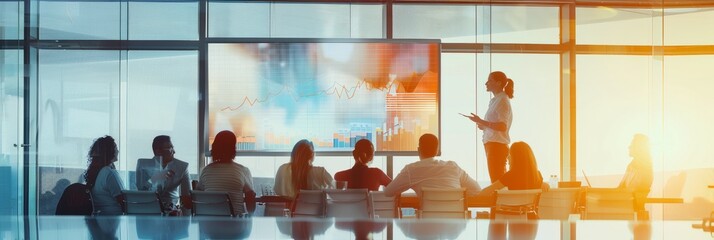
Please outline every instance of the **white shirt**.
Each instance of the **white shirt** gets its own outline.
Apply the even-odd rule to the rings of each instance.
[[[276,174],[274,189],[277,195],[293,198],[298,194],[293,188],[292,181],[292,175],[290,163],[287,163],[280,166]],[[334,188],[333,177],[322,167],[318,167],[312,166],[312,167],[308,174],[307,187],[310,190],[317,190],[321,189]]]
[[[166,165],[167,166],[163,168],[158,156],[150,159],[140,159],[137,161],[136,180],[137,189],[143,191],[158,191],[162,202],[177,204],[180,196],[189,196],[190,184],[190,176],[188,172],[188,163],[175,158]],[[174,175],[170,178],[166,178],[161,181],[151,183],[150,181],[151,177],[158,172],[165,172],[169,170],[173,171]]]
[[[482,190],[479,184],[454,162],[450,161],[437,160],[433,158],[426,158],[414,163],[408,164],[402,170],[384,190],[386,196],[393,196],[399,194],[411,188],[416,192],[417,196],[421,196],[421,190],[423,187],[438,188],[466,188],[466,195],[475,195]]]
[[[91,191],[95,214],[98,215],[121,215],[123,211],[120,204],[116,199],[121,194],[121,190],[123,190],[123,183],[117,171],[105,165],[99,172],[94,185]]]
[[[493,142],[502,143],[507,145],[510,144],[510,140],[509,131],[511,126],[512,120],[512,111],[510,103],[510,100],[505,92],[501,92],[494,95],[494,97],[490,100],[488,109],[485,115],[484,120],[491,122],[502,122],[506,124],[506,131],[497,131],[493,129],[488,127],[484,128],[483,139],[483,143]]]

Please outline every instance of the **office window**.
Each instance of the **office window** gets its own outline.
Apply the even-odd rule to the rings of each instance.
[[[472,5],[423,5],[401,4],[395,4],[393,8],[393,38],[423,38],[440,39],[444,42],[465,42],[475,43],[476,29],[476,7]]]
[[[176,2],[162,1],[153,2],[149,1],[130,1],[128,4],[128,36],[130,40],[198,40],[198,19],[198,1],[178,1]]]
[[[665,10],[664,27],[664,45],[710,45],[714,44],[714,31],[710,31],[709,23],[714,21],[714,8],[674,8]]]
[[[271,3],[265,2],[236,2],[214,1],[208,1],[208,37],[270,37]]]
[[[714,97],[711,92],[714,86],[711,80],[714,76],[711,70],[711,63],[714,59],[714,55],[692,55],[688,56],[664,56],[663,109],[663,135],[660,144],[653,146],[653,151],[662,152],[663,158],[662,162],[655,161],[655,171],[659,170],[661,165],[661,181],[655,180],[655,186],[659,182],[662,186],[662,196],[667,197],[682,197],[686,203],[682,206],[665,206],[663,213],[663,219],[701,219],[701,209],[710,209],[714,200],[713,192],[704,186],[711,182],[714,165],[711,152],[711,138],[714,134],[714,129],[711,124],[714,120],[714,112],[708,110],[710,106],[714,105]]]
[[[468,114],[472,112],[476,112],[476,98],[477,94],[476,89],[476,55],[464,53],[444,53],[442,56],[442,73],[441,90],[442,94],[441,111],[441,143],[442,159],[454,161],[469,174],[472,178],[476,179],[476,170],[481,166],[477,164],[477,159],[484,157],[478,155],[476,150],[481,141],[477,137],[477,133],[474,122],[458,114],[461,113]],[[418,160],[418,157],[412,157],[411,162]],[[397,173],[402,168],[394,168]]]
[[[476,103],[478,116],[483,117],[487,110],[491,95],[485,88],[485,84],[491,71],[501,71],[514,81],[514,97],[511,101],[513,117],[510,133],[511,142],[523,141],[530,145],[536,158],[539,169],[547,182],[549,175],[559,175],[560,171],[560,84],[559,55],[555,54],[478,54],[477,65]],[[479,180],[489,181],[488,171],[482,139],[483,131],[478,131],[477,141],[477,166]]]
[[[481,43],[519,43],[542,44],[558,44],[560,35],[559,28],[559,7],[553,7],[515,6],[487,6],[481,5],[477,7],[477,22],[478,36],[477,41]],[[490,26],[484,25],[490,22]]]
[[[118,40],[122,36],[121,31],[121,7],[122,2],[116,1],[105,2],[83,1],[70,2],[50,1],[39,1],[39,33],[41,39],[66,39],[89,40]]]
[[[19,1],[0,1],[0,39],[22,39],[23,37],[24,15],[22,14],[24,10],[24,3]]]
[[[576,98],[577,104],[576,127],[577,137],[576,142],[578,176],[581,170],[585,170],[592,184],[599,187],[616,187],[630,160],[628,153],[628,147],[635,133],[641,133],[651,135],[661,126],[652,121],[660,116],[653,115],[657,109],[656,102],[651,101],[654,88],[658,80],[651,77],[652,56],[584,55],[577,55],[577,70],[578,68]]]
[[[659,13],[651,9],[636,9],[632,8],[620,9],[605,7],[590,8],[590,7],[576,8],[576,22],[577,44],[582,44],[591,45],[595,44],[614,45],[656,45],[661,42],[661,30],[657,29],[661,26],[661,18]]]
[[[515,88],[514,97],[511,102],[514,116],[510,134],[512,142],[523,141],[531,146],[537,159],[539,168],[544,176],[555,174],[559,174],[560,164],[560,150],[559,67],[559,56],[552,54],[477,54],[442,54],[442,87],[443,93],[441,118],[442,122],[442,159],[455,161],[472,177],[485,185],[490,182],[486,158],[483,148],[482,131],[478,130],[474,123],[458,114],[474,112],[482,117],[487,110],[491,94],[485,91],[485,82],[491,71],[503,71],[514,80]],[[417,161],[419,157],[395,157],[394,167],[395,175],[407,164]]]
[[[120,143],[119,114],[120,75],[119,51],[81,50],[40,50],[38,72],[39,77],[38,116],[39,121],[37,154],[39,169],[37,174],[38,178],[37,194],[39,198],[38,210],[39,214],[53,214],[62,189],[71,183],[83,181],[82,175],[87,166],[87,156],[91,145],[96,138],[108,135],[114,137],[120,150],[120,156],[126,153]],[[121,169],[122,162],[116,162],[117,169]]]
[[[198,174],[198,142],[200,138],[198,132],[198,51],[128,51],[128,79],[125,85],[126,93],[126,109],[122,111],[122,121],[126,127],[126,139],[123,151],[126,155],[126,170],[134,172],[138,158],[153,158],[152,144],[153,138],[158,135],[170,135],[174,148],[176,158],[189,163],[188,169],[190,174]],[[127,187],[135,188],[135,179],[131,178],[127,180]]]
[[[244,2],[232,2],[210,1],[208,19],[209,23],[208,30],[208,37],[260,37],[317,38],[383,38],[383,6],[378,4],[320,4],[308,3],[304,4],[290,3]]]
[[[21,209],[23,201],[22,190],[23,185],[21,178],[23,163],[23,148],[14,146],[23,143],[23,104],[24,98],[23,94],[22,61],[22,50],[0,50],[0,196],[0,215],[14,215],[21,214]],[[19,228],[14,222],[11,226],[0,228],[0,235],[12,238],[20,238],[12,235],[18,233],[11,231]]]
[[[382,29],[382,20],[381,22],[382,9],[382,5],[357,5],[335,4],[298,4],[286,3],[284,4],[273,4],[271,11],[271,37],[299,37],[322,38],[340,38],[359,37],[382,38],[382,32],[374,29]],[[377,16],[381,20],[369,20],[369,18],[374,19]]]

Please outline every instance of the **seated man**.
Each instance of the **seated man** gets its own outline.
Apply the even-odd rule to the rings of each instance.
[[[136,185],[138,190],[147,191],[158,191],[160,199],[164,205],[163,208],[168,211],[174,210],[180,198],[182,207],[187,208],[191,208],[190,189],[190,182],[188,170],[188,163],[174,158],[175,152],[170,137],[165,135],[161,135],[154,138],[152,145],[154,157],[149,159],[138,159],[136,171]],[[179,186],[180,188],[180,196],[179,193]]]
[[[437,188],[465,188],[467,195],[472,196],[478,194],[482,189],[474,179],[473,179],[453,161],[446,161],[434,159],[439,151],[439,142],[436,136],[432,134],[425,134],[420,137],[419,142],[418,150],[420,161],[406,165],[403,169],[384,190],[385,195],[389,197],[400,194],[410,188],[416,192],[417,196],[421,196],[421,189],[424,187]]]
[[[354,166],[350,169],[339,172],[335,174],[335,181],[347,181],[347,187],[351,189],[367,189],[371,191],[378,191],[380,185],[387,186],[392,180],[383,171],[378,168],[370,168],[369,165],[372,161],[374,156],[374,147],[371,141],[367,139],[362,139],[356,142],[353,152],[353,156],[355,160]]]

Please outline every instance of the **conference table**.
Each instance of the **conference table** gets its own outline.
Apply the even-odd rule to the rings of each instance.
[[[243,218],[219,217],[172,217],[150,216],[88,217],[78,216],[41,216],[35,217],[7,216],[0,219],[0,238],[5,239],[205,239],[374,239],[563,239],[711,239],[711,233],[691,227],[699,221],[590,221],[586,220],[572,221],[542,220],[501,222],[483,219],[362,219],[261,217]]]

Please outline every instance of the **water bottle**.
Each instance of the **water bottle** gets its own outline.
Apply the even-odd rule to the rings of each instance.
[[[556,175],[550,175],[549,184],[550,188],[557,188],[558,184],[558,176]]]

